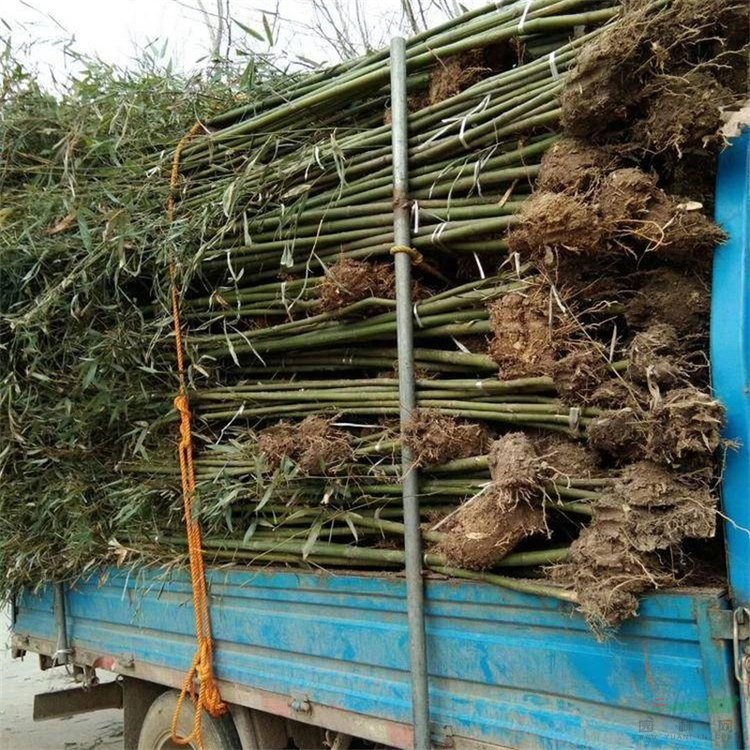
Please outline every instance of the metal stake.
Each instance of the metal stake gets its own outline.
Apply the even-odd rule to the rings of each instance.
[[[409,636],[414,742],[414,750],[430,750],[429,704],[426,648],[420,519],[418,503],[418,473],[413,464],[412,451],[402,442],[402,487],[405,533],[405,568],[407,587],[407,611]],[[408,118],[406,84],[406,50],[404,38],[394,37],[391,43],[391,99],[394,225],[394,237],[396,248],[408,248],[410,244],[410,203],[408,197]],[[401,428],[409,421],[416,406],[414,374],[412,304],[411,289],[411,255],[406,252],[394,252],[396,283],[397,321],[397,339]]]

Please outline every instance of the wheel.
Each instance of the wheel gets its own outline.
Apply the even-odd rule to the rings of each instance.
[[[198,750],[196,743],[185,746],[178,745],[171,740],[172,721],[179,697],[179,693],[173,689],[160,695],[151,705],[144,719],[138,742],[138,750],[183,750],[187,748]],[[241,744],[230,714],[215,719],[204,712],[202,721],[204,750],[241,750]],[[194,708],[189,698],[183,702],[177,725],[178,733],[182,736],[188,736],[193,728]]]

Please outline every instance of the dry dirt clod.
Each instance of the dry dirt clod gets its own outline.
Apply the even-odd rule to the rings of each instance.
[[[574,478],[578,479],[595,477],[601,474],[595,454],[582,443],[557,434],[540,431],[532,437],[537,453],[544,462],[551,479],[564,483],[569,479]]]
[[[562,357],[554,363],[551,374],[558,393],[563,402],[572,405],[590,404],[597,390],[607,378],[611,371],[606,358],[604,347],[593,342],[576,342],[571,351]]]
[[[636,408],[627,407],[611,411],[593,420],[587,427],[588,444],[595,450],[612,459],[618,464],[622,464],[641,459],[645,456],[645,439],[646,435],[643,415]]]
[[[701,338],[707,334],[707,324],[710,306],[710,294],[706,284],[693,276],[680,273],[675,270],[663,268],[643,275],[640,286],[632,299],[627,303],[625,315],[628,325],[636,329],[645,329],[656,323],[664,323],[672,326],[681,340],[691,337]]]
[[[428,96],[430,104],[437,104],[458,94],[489,75],[510,69],[519,59],[518,50],[509,42],[490,44],[484,48],[470,50],[440,61],[431,76]]]
[[[680,201],[660,191],[650,205],[639,226],[632,230],[632,237],[641,243],[645,252],[655,253],[662,259],[679,266],[690,267],[697,263],[705,267],[716,247],[727,238],[725,233],[700,210],[692,207],[690,201]]]
[[[491,441],[491,433],[486,425],[457,419],[429,409],[418,409],[413,413],[412,418],[405,428],[404,439],[413,452],[415,466],[440,465],[449,461],[484,454],[488,448]]]
[[[535,494],[538,498],[543,492],[548,472],[544,462],[539,456],[534,443],[524,432],[513,432],[504,435],[492,443],[489,452],[489,468],[493,483],[498,489],[529,497]]]
[[[521,257],[542,260],[555,251],[571,254],[594,254],[603,247],[604,234],[594,207],[579,196],[545,191],[539,191],[532,194],[531,198],[524,202],[519,215],[520,222],[508,235],[509,251],[518,253]]]
[[[696,68],[682,75],[657,75],[651,84],[644,89],[643,95],[646,100],[646,116],[634,127],[633,138],[638,143],[647,144],[650,151],[658,153],[672,152],[680,159],[685,150],[691,148],[707,149],[721,145],[722,109],[731,105],[737,98],[730,89],[721,84],[711,75]]]
[[[547,375],[551,373],[555,360],[575,327],[573,323],[562,316],[550,296],[540,287],[530,287],[522,292],[510,293],[489,306],[491,328],[494,335],[488,347],[489,354],[499,364],[500,378],[509,379]]]
[[[434,552],[445,555],[450,564],[472,570],[485,570],[493,568],[517,546],[520,541],[534,534],[543,532],[546,528],[543,509],[532,506],[509,491],[490,487],[480,496],[462,506],[445,531],[445,538],[436,545]]]
[[[573,585],[579,597],[580,607],[593,627],[600,632],[613,627],[637,613],[637,595],[645,591],[676,583],[676,572],[671,561],[671,552],[676,549],[688,538],[712,538],[716,530],[716,501],[706,484],[683,479],[662,467],[650,462],[638,462],[622,471],[619,481],[603,493],[596,505],[594,519],[573,544],[569,562],[550,571],[553,578]]]
[[[621,168],[611,172],[602,179],[595,198],[602,223],[607,226],[609,232],[616,233],[627,230],[633,221],[644,217],[647,213],[649,205],[658,192],[655,177],[637,168]]]
[[[564,138],[555,143],[543,156],[540,171],[536,185],[537,190],[556,193],[567,192],[572,194],[587,193],[596,186],[606,173],[617,166],[618,158],[605,150],[573,138]]]

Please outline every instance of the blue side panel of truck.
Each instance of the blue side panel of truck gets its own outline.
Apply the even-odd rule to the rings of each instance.
[[[600,643],[567,604],[479,584],[432,581],[428,583],[428,641],[432,723],[453,735],[515,748],[553,750],[573,748],[683,748],[687,750],[739,747],[736,697],[729,644],[714,637],[712,624],[727,605],[718,591],[698,591],[650,596],[643,603],[640,616]],[[312,704],[339,707],[355,713],[405,723],[410,722],[405,584],[399,579],[367,576],[231,570],[211,573],[212,614],[217,647],[216,670],[221,681],[248,685],[290,698],[302,695]],[[194,627],[189,580],[183,575],[130,578],[113,570],[67,591],[68,632],[72,647],[116,657],[122,663],[142,662],[179,670],[187,669],[194,651]],[[22,596],[15,632],[55,641],[53,592]]]
[[[732,443],[727,451],[722,486],[724,510],[730,520],[726,525],[727,553],[730,585],[734,601],[745,606],[750,605],[750,489],[750,130],[746,130],[721,156],[716,202],[716,219],[728,233],[729,240],[717,251],[714,262],[711,333],[711,356],[713,380],[716,396],[727,406],[727,423],[724,436]]]
[[[643,598],[639,616],[624,624],[614,636],[599,641],[569,604],[486,585],[430,579],[426,585],[431,718],[436,735],[462,740],[526,750],[568,750],[574,748],[674,748],[688,750],[743,748],[732,652],[730,604],[723,590],[693,589],[655,594]],[[408,728],[410,712],[405,586],[400,577],[224,568],[210,571],[210,587],[217,674],[226,687],[243,686],[294,704],[328,707]],[[728,407],[727,436],[738,442],[728,455],[724,489],[731,592],[736,603],[750,603],[750,433],[750,305],[748,264],[750,251],[750,134],[745,133],[722,156],[716,216],[732,236],[716,257],[712,320],[712,357],[717,394]],[[181,674],[187,669],[195,649],[193,613],[188,577],[145,570],[132,575],[114,569],[100,572],[66,591],[67,629],[72,648],[92,655],[91,664],[139,666]],[[53,591],[48,589],[18,597],[14,645],[52,653],[56,637]]]

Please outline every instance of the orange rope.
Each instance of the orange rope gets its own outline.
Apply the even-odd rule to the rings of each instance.
[[[220,716],[227,711],[227,706],[222,700],[213,670],[213,647],[204,563],[202,552],[202,537],[200,524],[194,512],[193,504],[196,488],[191,425],[192,419],[185,372],[185,353],[182,331],[176,262],[174,256],[170,254],[171,299],[179,384],[179,392],[173,403],[180,416],[180,440],[178,449],[181,475],[185,521],[188,541],[190,567],[198,647],[184,682],[172,721],[172,741],[179,745],[187,745],[194,741],[202,750],[202,714],[204,709],[213,717]],[[188,142],[202,130],[201,123],[196,123],[177,145],[173,159],[170,183],[170,193],[167,204],[167,218],[169,225],[174,222],[179,184],[181,155]],[[195,710],[192,732],[186,737],[178,737],[177,730],[179,716],[185,699],[189,694],[194,704]],[[194,682],[198,678],[198,692],[196,696]]]

